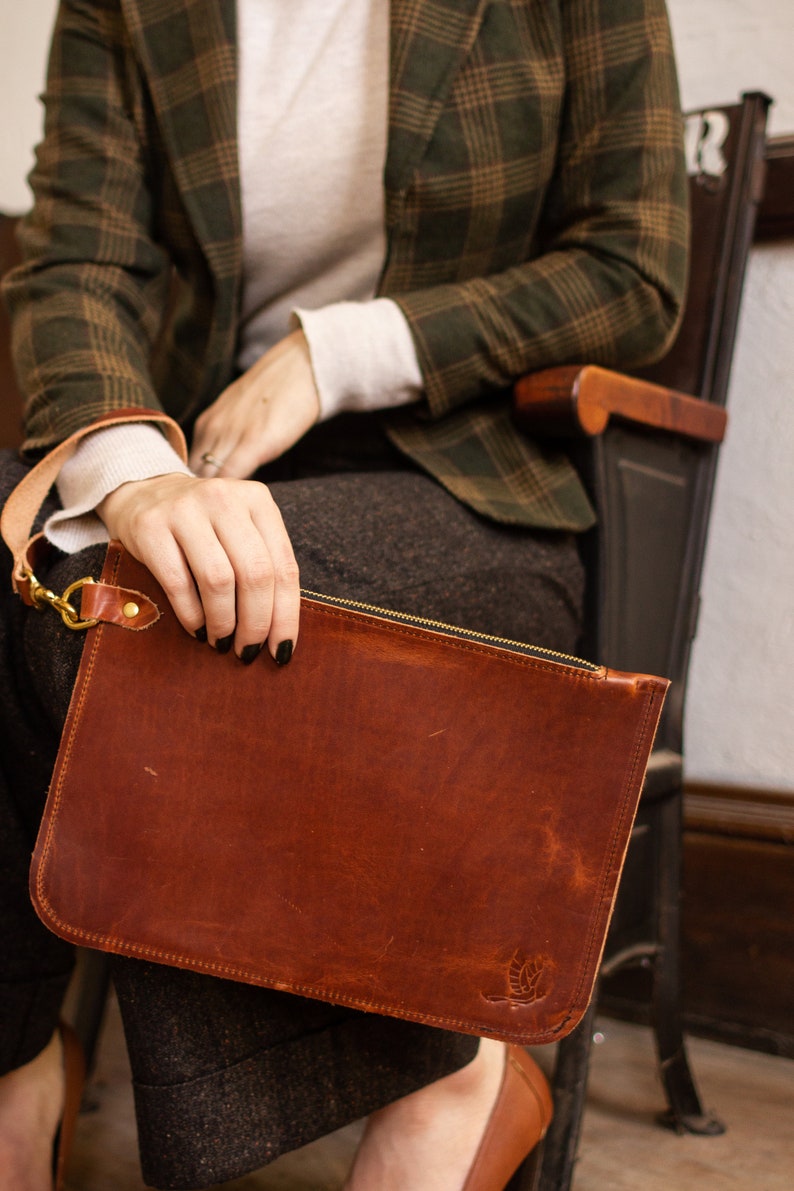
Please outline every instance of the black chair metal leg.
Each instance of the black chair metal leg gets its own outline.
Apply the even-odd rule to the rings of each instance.
[[[89,1076],[93,1070],[98,1042],[110,985],[110,965],[108,956],[101,952],[90,950],[80,951],[78,962],[77,991],[73,1015],[73,1026],[84,1050],[87,1072]]]
[[[535,1191],[536,1182],[539,1178],[543,1152],[543,1146],[541,1143],[524,1161],[505,1189],[505,1191]]]
[[[596,1007],[595,995],[588,1010],[577,1029],[559,1043],[553,1083],[554,1099],[554,1116],[542,1145],[523,1165],[519,1173],[518,1191],[569,1191],[572,1181],[584,1111]]]
[[[679,789],[676,795],[667,799],[661,809],[660,834],[662,842],[662,856],[658,878],[658,929],[659,947],[653,967],[653,1022],[661,1076],[668,1103],[668,1111],[660,1120],[675,1131],[706,1135],[718,1135],[725,1132],[725,1125],[714,1115],[704,1111],[689,1065],[683,1031],[680,962],[681,909],[680,902],[681,879],[682,793]],[[670,841],[670,846],[664,847],[664,841]]]

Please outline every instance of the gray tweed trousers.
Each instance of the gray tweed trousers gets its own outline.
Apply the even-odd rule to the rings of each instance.
[[[143,1176],[148,1185],[161,1188],[200,1188],[238,1177],[464,1065],[476,1054],[477,1039],[144,962],[115,958],[112,967],[132,1066]],[[317,430],[266,474],[294,544],[304,586],[571,652],[580,631],[582,572],[575,543],[569,535],[502,528],[473,514],[394,451],[370,417],[345,416]],[[72,949],[49,933],[34,915],[27,893],[27,868],[82,647],[82,637],[63,628],[58,617],[25,609],[0,578],[0,1035],[0,1073],[32,1059],[51,1037],[72,968]],[[53,589],[101,568],[102,547],[68,557],[54,553],[48,580]],[[24,473],[25,465],[5,451],[0,468],[1,500]],[[12,564],[3,546],[0,564],[4,577]]]

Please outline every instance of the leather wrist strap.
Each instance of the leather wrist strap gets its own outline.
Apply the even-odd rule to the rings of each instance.
[[[84,581],[80,616],[76,618],[69,602],[70,591],[60,598],[43,588],[34,575],[47,547],[42,534],[30,536],[34,521],[61,468],[72,456],[83,438],[97,430],[116,425],[145,422],[161,426],[172,446],[183,460],[187,460],[186,443],[181,429],[173,419],[158,410],[132,408],[111,413],[80,429],[59,444],[33,467],[11,493],[0,516],[0,532],[13,557],[12,586],[27,605],[39,607],[48,602],[59,611],[70,628],[84,628],[99,620],[119,624],[126,628],[141,629],[156,621],[160,614],[155,604],[142,593],[130,591],[100,582]]]

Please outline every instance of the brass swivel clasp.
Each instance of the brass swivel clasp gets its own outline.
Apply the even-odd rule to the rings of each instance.
[[[79,612],[70,601],[72,596],[84,586],[96,582],[92,577],[84,577],[69,585],[60,596],[40,583],[32,572],[27,572],[26,577],[29,581],[29,592],[32,603],[39,610],[50,607],[57,611],[68,628],[75,631],[87,630],[99,622],[94,618],[82,618]]]

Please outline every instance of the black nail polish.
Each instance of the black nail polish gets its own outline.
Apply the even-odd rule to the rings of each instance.
[[[234,633],[232,633],[227,636],[216,640],[215,647],[216,651],[220,654],[225,654],[230,651],[234,638]]]
[[[263,647],[264,643],[258,644],[251,644],[243,648],[239,658],[244,664],[249,665],[253,662],[260,653]]]
[[[286,665],[291,659],[293,651],[293,644],[292,640],[285,640],[280,643],[276,651],[275,658],[276,663],[280,666]]]
[[[208,638],[207,637],[206,625],[202,625],[194,631],[194,636],[196,640],[202,643],[206,643]]]

